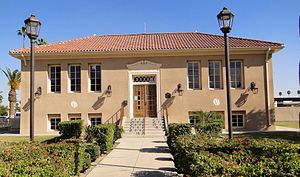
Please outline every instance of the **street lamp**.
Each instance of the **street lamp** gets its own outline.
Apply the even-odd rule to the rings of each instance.
[[[229,50],[229,46],[228,41],[229,43],[228,33],[230,32],[232,25],[234,17],[234,13],[233,15],[225,6],[222,11],[217,15],[218,22],[221,30],[224,34],[225,53],[225,57],[226,75],[226,84],[227,102],[228,122],[228,127],[229,139],[232,139],[233,134],[232,133],[232,117],[231,100],[230,87],[231,89],[230,82],[230,67]]]
[[[37,38],[39,34],[41,24],[37,18],[32,14],[31,16],[24,21],[26,29],[26,33],[30,40],[31,45],[29,46],[31,47],[30,50],[30,140],[33,141],[34,139],[34,99],[35,95],[34,90],[34,49],[35,41]]]

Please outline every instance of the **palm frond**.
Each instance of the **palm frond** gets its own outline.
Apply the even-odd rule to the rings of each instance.
[[[6,71],[2,70],[5,75],[6,76],[8,80],[8,84],[11,88],[13,90],[19,89],[21,80],[21,75],[20,71],[16,69],[17,70],[12,71],[8,68],[6,68]]]

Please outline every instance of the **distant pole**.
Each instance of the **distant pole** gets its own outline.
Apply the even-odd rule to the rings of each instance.
[[[148,23],[144,22],[144,33],[147,33],[147,24]]]

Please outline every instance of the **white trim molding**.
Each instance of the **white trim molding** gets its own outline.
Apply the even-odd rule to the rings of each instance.
[[[128,80],[129,94],[128,92],[129,98],[129,117],[131,118],[135,117],[133,115],[133,85],[140,85],[140,83],[134,83],[133,80],[133,76],[138,75],[154,75],[155,77],[155,82],[151,83],[142,83],[145,84],[154,84],[156,85],[157,99],[157,116],[160,117],[159,111],[160,109],[160,84],[160,67],[163,65],[155,63],[145,60],[143,60],[132,64],[127,65],[128,71]]]

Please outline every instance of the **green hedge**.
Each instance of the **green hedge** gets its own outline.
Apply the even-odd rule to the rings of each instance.
[[[72,121],[68,121],[60,122],[58,125],[58,129],[60,133],[62,138],[68,139],[73,138],[79,138],[82,132],[83,124],[82,120],[74,120]]]
[[[114,140],[115,130],[115,125],[113,124],[98,124],[100,125],[92,126],[88,126],[86,129],[86,137],[91,141],[95,140],[100,147],[101,154],[102,153],[106,153],[110,151],[112,149]]]
[[[192,125],[188,124],[172,123],[168,125],[168,130],[166,136],[167,134],[167,143],[169,146],[171,150],[171,154],[172,152],[172,147],[177,137],[181,135],[191,134]]]
[[[79,172],[83,170],[84,153],[85,149],[84,145],[78,142],[74,141],[70,141],[66,142],[62,142],[53,144],[33,144],[22,142],[24,143],[0,143],[0,176],[20,176],[24,177],[35,176],[56,176],[67,177],[77,175],[79,175]]]
[[[256,140],[252,139],[235,139],[231,141],[224,139],[211,139],[210,137],[202,135],[185,135],[177,138],[174,142],[172,148],[175,165],[179,173],[183,173],[193,177],[202,176],[300,176],[300,144],[291,144],[285,141],[278,141],[267,139]]]
[[[85,171],[89,168],[91,167],[91,155],[89,153],[85,152],[84,155],[82,166],[81,171],[79,172],[84,172]]]
[[[91,158],[91,161],[95,161],[100,155],[100,147],[98,145],[94,144],[87,144],[86,147],[85,152],[89,153]]]
[[[200,120],[198,121],[200,122],[195,125],[194,126],[197,133],[209,135],[207,136],[211,137],[217,137],[221,135],[223,127],[224,127],[224,119],[220,114],[213,112],[206,112],[200,111],[198,112],[197,112],[193,115],[195,119]]]
[[[114,137],[114,141],[115,141],[120,138],[122,138],[122,134],[124,133],[124,129],[121,127],[117,125],[115,128]]]

